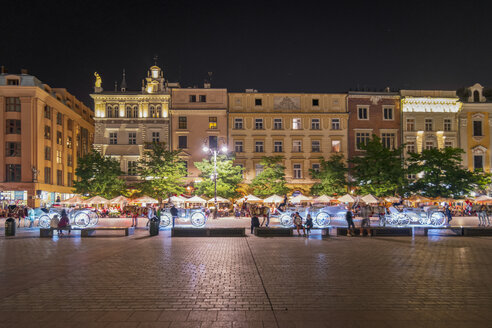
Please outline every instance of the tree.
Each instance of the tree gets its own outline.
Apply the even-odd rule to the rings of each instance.
[[[289,190],[286,185],[285,172],[285,167],[281,163],[284,157],[280,156],[274,156],[272,157],[263,157],[260,163],[263,167],[263,171],[254,178],[251,183],[251,187],[254,195],[259,196],[268,196],[274,194],[282,195],[287,193]]]
[[[403,146],[393,149],[387,148],[381,143],[381,139],[377,136],[373,134],[372,139],[365,144],[359,146],[366,154],[356,157],[354,157],[348,161],[353,164],[352,173],[352,177],[355,181],[359,194],[372,194],[377,197],[380,197],[399,194],[401,193],[406,184],[406,177],[403,160],[401,158]]]
[[[242,180],[242,167],[233,165],[234,158],[229,158],[225,155],[219,155],[217,158],[217,195],[226,198],[231,198],[239,196],[237,190],[239,184]],[[214,197],[214,180],[212,179],[214,172],[214,166],[213,157],[201,160],[203,162],[195,162],[194,165],[200,170],[203,180],[195,185],[195,192],[200,195],[204,194],[208,197]]]
[[[310,170],[312,178],[320,180],[320,182],[313,185],[311,189],[311,194],[316,195],[329,195],[342,194],[346,191],[347,185],[347,168],[345,164],[344,156],[341,154],[336,154],[331,156],[328,160],[321,159],[320,167],[319,171]]]
[[[170,194],[180,194],[184,192],[184,178],[187,174],[185,164],[179,157],[180,151],[168,151],[163,143],[154,142],[146,144],[143,158],[139,162],[138,172],[142,179],[141,188],[144,193],[152,197],[156,198],[161,202],[163,198],[167,198]]]
[[[432,148],[423,150],[422,153],[411,153],[408,162],[408,172],[418,177],[408,187],[408,191],[413,192],[417,192],[427,197],[449,197],[456,198],[469,195],[472,191],[476,191],[484,190],[490,182],[490,174],[479,171],[472,172],[462,167],[461,165],[463,150],[458,148],[447,147],[443,149]]]
[[[107,198],[112,198],[118,195],[120,195],[125,188],[125,182],[120,177],[123,173],[120,168],[120,163],[114,159],[103,156],[97,151],[93,149],[84,156],[78,159],[76,174],[79,179],[78,181],[74,181],[75,192],[81,194],[88,194],[91,196],[101,196]]]

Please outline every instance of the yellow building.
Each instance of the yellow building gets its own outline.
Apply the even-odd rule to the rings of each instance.
[[[141,158],[146,142],[163,142],[170,146],[169,119],[170,87],[174,86],[165,81],[162,70],[157,66],[153,66],[149,69],[146,80],[142,80],[142,87],[140,91],[126,91],[125,74],[119,91],[104,91],[100,85],[101,80],[96,73],[95,93],[90,95],[94,99],[95,117],[95,130],[94,147],[104,155],[112,157],[119,161],[127,181],[137,180],[137,161]]]
[[[94,130],[93,112],[64,88],[51,88],[23,70],[22,74],[8,74],[3,72],[0,76],[0,122],[0,141],[1,145],[0,150],[0,182],[1,200],[5,203],[15,203],[26,204],[33,207],[52,203],[58,199],[63,200],[72,196],[78,157],[87,153],[92,145]]]
[[[307,187],[315,182],[310,177],[310,169],[319,170],[320,157],[326,159],[335,153],[343,153],[347,158],[347,125],[348,115],[346,107],[346,94],[307,94],[285,93],[260,93],[253,91],[244,93],[229,93],[229,145],[236,155],[236,163],[244,167],[244,177],[246,183],[250,182],[254,177],[262,171],[261,160],[263,156],[283,156],[287,183],[294,185],[303,185]]]
[[[458,130],[458,113],[460,112],[462,104],[456,96],[456,91],[428,90],[401,90],[402,125],[403,135],[402,143],[406,144],[406,149],[405,154],[407,157],[409,152],[420,152],[424,149],[451,147],[459,147]]]
[[[460,143],[461,147],[465,152],[462,164],[470,170],[481,169],[489,173],[491,169],[491,159],[490,148],[492,135],[489,130],[492,124],[492,105],[483,95],[483,87],[478,83],[468,88],[468,96],[463,102],[463,108],[460,114]]]

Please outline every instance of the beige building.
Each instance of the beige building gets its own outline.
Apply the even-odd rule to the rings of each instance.
[[[451,147],[459,147],[458,130],[458,115],[461,109],[462,104],[457,96],[455,91],[429,90],[401,90],[402,125],[403,135],[402,143],[406,144],[405,154],[407,157],[409,152],[420,152],[424,149]]]
[[[205,84],[206,88],[173,88],[171,99],[171,144],[173,150],[181,150],[183,160],[186,163],[188,171],[188,183],[192,183],[199,180],[200,171],[194,165],[195,162],[200,162],[209,155],[203,151],[204,145],[211,148],[216,148],[227,144],[227,89],[214,89],[208,88],[209,84]]]
[[[94,100],[95,116],[95,130],[94,147],[104,155],[114,158],[121,163],[121,170],[126,174],[124,178],[128,181],[137,181],[137,161],[141,158],[146,143],[157,142],[164,142],[168,147],[170,143],[169,124],[170,84],[165,81],[162,70],[158,66],[153,66],[149,69],[146,80],[142,80],[142,89],[138,91],[127,91],[125,76],[123,75],[120,91],[104,91],[101,86],[101,80],[97,77],[95,91],[91,96]]]
[[[32,207],[49,204],[59,199],[63,200],[72,196],[77,158],[87,153],[93,141],[94,126],[93,112],[64,88],[52,88],[23,70],[23,74],[13,74],[1,73],[0,78],[0,121],[4,123],[0,125],[0,163],[0,183],[1,199],[4,203],[14,203],[27,204]]]
[[[279,93],[258,93],[254,91],[243,93],[229,93],[229,144],[236,154],[236,163],[244,167],[244,178],[247,183],[263,170],[260,162],[263,156],[283,156],[286,169],[286,179],[289,184],[310,186],[313,182],[309,169],[319,170],[320,157],[326,159],[335,153],[343,153],[347,159],[347,131],[348,115],[346,107],[346,94],[311,94]]]

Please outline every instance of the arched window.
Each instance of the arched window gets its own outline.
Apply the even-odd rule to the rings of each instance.
[[[157,106],[156,109],[156,116],[154,117],[160,118],[161,116],[161,106]]]
[[[132,108],[131,106],[127,106],[126,109],[126,116],[127,118],[131,118],[132,116]]]
[[[118,118],[119,116],[119,108],[116,104],[113,108],[113,117]]]
[[[133,106],[133,118],[138,118],[138,106]]]
[[[480,95],[478,90],[475,90],[473,93],[473,101],[476,102],[480,102]]]
[[[155,113],[155,108],[152,104],[149,108],[149,117],[154,118],[155,116],[154,117]]]
[[[112,107],[111,105],[107,105],[106,112],[106,117],[108,118],[112,118],[113,116],[113,112]]]

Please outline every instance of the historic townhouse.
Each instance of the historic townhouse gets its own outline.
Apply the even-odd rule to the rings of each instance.
[[[182,157],[187,166],[188,172],[188,183],[192,183],[199,180],[200,171],[195,167],[194,163],[201,161],[209,155],[203,151],[203,147],[206,146],[212,149],[217,149],[228,144],[227,139],[227,89],[211,89],[210,84],[206,83],[204,88],[172,88],[171,99],[171,139],[172,149],[182,151]]]
[[[400,98],[399,93],[393,92],[366,92],[352,91],[348,93],[347,104],[349,115],[348,150],[349,158],[363,154],[360,148],[361,145],[366,143],[371,138],[373,134],[378,136],[386,147],[394,149],[400,145],[401,136],[400,115],[401,117],[400,104]]]
[[[463,105],[460,115],[460,146],[465,152],[463,159],[463,165],[470,170],[481,169],[489,173],[491,169],[491,160],[490,147],[492,143],[490,129],[492,125],[492,104],[483,94],[484,88],[478,83],[466,89],[467,93],[462,97]]]
[[[77,164],[77,158],[87,153],[92,145],[94,130],[93,112],[64,88],[52,88],[23,70],[22,74],[9,74],[2,72],[0,76],[0,140],[1,145],[0,150],[0,182],[1,200],[11,203],[26,204],[33,207],[52,203],[58,199],[63,200],[72,196]]]
[[[129,182],[137,179],[137,161],[141,158],[146,143],[155,142],[163,142],[170,146],[169,119],[170,88],[178,85],[166,83],[162,70],[157,66],[151,66],[146,79],[142,81],[142,87],[140,91],[126,91],[126,82],[124,74],[120,91],[104,91],[101,86],[101,78],[96,74],[96,81],[95,92],[90,96],[94,99],[95,107],[95,134],[94,147],[104,155],[113,157],[121,162],[121,170],[126,173],[125,178]]]
[[[458,132],[458,113],[460,112],[462,104],[457,96],[455,91],[429,90],[401,90],[402,123],[403,137],[402,141],[406,146],[405,156],[408,156],[408,152],[420,152],[424,149],[451,147],[459,147]]]
[[[331,154],[342,153],[347,157],[347,124],[348,114],[346,108],[346,94],[328,94],[258,93],[254,90],[244,93],[229,93],[229,144],[236,154],[236,163],[245,168],[244,177],[247,183],[262,171],[261,160],[263,156],[283,155],[287,181],[291,184],[308,186],[314,182],[311,178],[309,169],[319,170],[320,157],[327,159]]]

